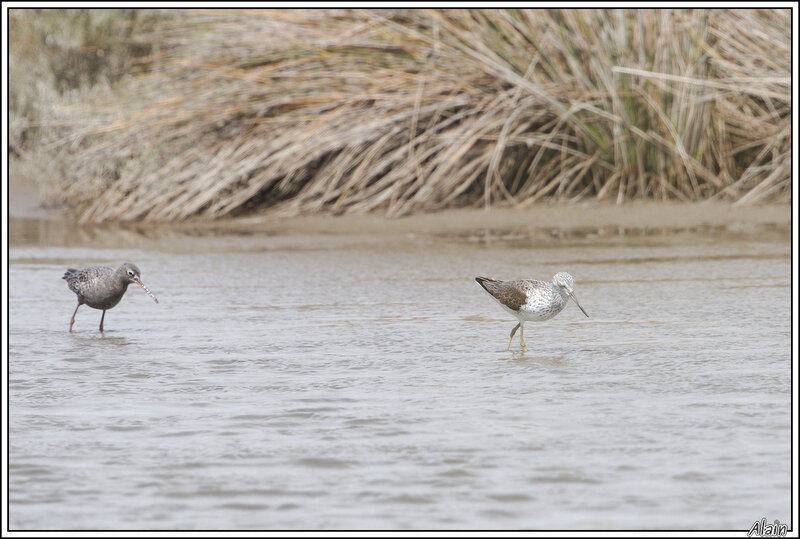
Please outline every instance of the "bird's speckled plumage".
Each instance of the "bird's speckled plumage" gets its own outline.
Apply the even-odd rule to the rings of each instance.
[[[523,280],[501,281],[480,277],[476,279],[482,287],[508,311],[516,317],[526,320],[544,321],[550,319],[561,311],[566,306],[566,300],[552,284],[536,280]]]
[[[115,270],[105,266],[92,266],[78,270],[71,268],[66,271],[62,278],[66,280],[69,288],[77,295],[78,303],[70,323],[70,332],[74,323],[74,317],[79,306],[84,304],[93,308],[103,310],[99,331],[103,331],[103,323],[105,311],[117,305],[124,295],[129,285],[135,283],[147,292],[157,304],[157,299],[141,281],[139,268],[128,261]]]
[[[579,303],[573,292],[574,282],[572,276],[564,272],[559,272],[553,278],[552,282],[547,282],[536,280],[519,280],[503,281],[482,277],[476,277],[476,281],[508,312],[517,318],[519,323],[511,333],[512,338],[517,328],[521,328],[526,321],[543,321],[551,319],[564,309],[571,296],[583,313],[588,316]],[[521,334],[521,346],[525,349],[524,341]]]

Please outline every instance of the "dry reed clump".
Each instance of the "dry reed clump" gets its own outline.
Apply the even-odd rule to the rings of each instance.
[[[743,203],[788,199],[791,187],[790,10],[273,10],[187,11],[159,27],[160,50],[147,59],[149,72],[120,89],[112,101],[60,112],[70,131],[52,146],[65,171],[53,184],[56,200],[75,208],[82,221],[125,220],[180,220],[192,217],[216,218],[268,208],[281,214],[379,212],[391,217],[454,206],[526,205],[541,199],[573,201],[587,198],[718,199]]]

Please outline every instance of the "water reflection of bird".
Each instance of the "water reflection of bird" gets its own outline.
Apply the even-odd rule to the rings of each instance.
[[[523,335],[525,321],[544,321],[554,317],[563,310],[567,303],[569,298],[573,299],[584,314],[588,317],[586,311],[582,308],[573,292],[574,284],[573,276],[564,272],[559,272],[553,277],[552,282],[547,282],[535,280],[519,280],[505,281],[495,280],[484,277],[476,277],[476,281],[508,312],[517,318],[519,322],[512,330],[509,339],[507,349],[510,348],[511,341],[517,329],[520,329],[520,344],[523,351],[527,351]]]
[[[62,278],[66,280],[69,287],[77,295],[78,303],[70,322],[70,333],[75,321],[75,315],[79,307],[84,304],[92,308],[103,310],[99,328],[102,333],[105,311],[117,305],[125,293],[129,284],[134,283],[140,286],[158,304],[157,299],[140,280],[140,271],[136,265],[126,261],[117,270],[104,266],[92,266],[78,270],[69,268]]]

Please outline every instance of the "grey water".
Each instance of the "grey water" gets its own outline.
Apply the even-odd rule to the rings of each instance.
[[[748,530],[757,519],[791,523],[791,265],[788,234],[724,236],[714,234],[596,235],[547,239],[479,230],[461,234],[247,234],[183,236],[133,233],[84,237],[42,233],[60,225],[12,219],[9,259],[9,526],[11,530],[94,529],[194,530],[481,529],[485,530],[634,529]],[[553,320],[525,325],[526,354],[520,351],[518,336],[507,352],[507,337],[515,322],[474,282],[474,277],[550,279],[558,270],[571,272],[587,319],[572,302]],[[65,268],[100,263],[115,267],[126,260],[136,263],[159,305],[133,285],[119,305],[105,314],[105,333],[98,332],[101,311],[80,307],[72,334],[67,327],[77,300],[61,278]]]

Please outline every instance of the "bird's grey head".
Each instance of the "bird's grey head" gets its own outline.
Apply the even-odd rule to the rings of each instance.
[[[118,268],[117,273],[123,281],[126,287],[128,284],[135,283],[140,287],[158,304],[158,300],[146,286],[141,282],[140,271],[138,267],[134,264],[127,261]]]
[[[129,262],[126,262],[120,266],[120,267],[117,271],[122,274],[124,279],[129,283],[137,283],[137,284],[141,282],[140,271],[138,267],[134,264]]]
[[[569,294],[573,291],[574,285],[574,281],[573,277],[569,274],[565,272],[560,272],[555,274],[553,278],[553,284],[557,287],[562,289]]]
[[[572,299],[583,313],[584,315],[589,316],[580,304],[574,293],[574,280],[572,276],[565,272],[560,272],[554,275],[553,280],[554,285],[565,299],[568,297]]]

